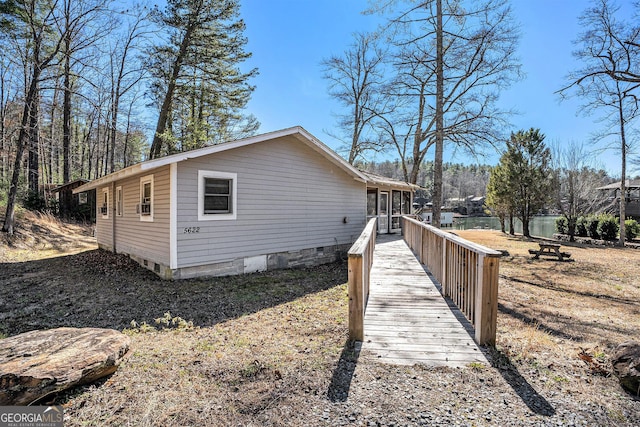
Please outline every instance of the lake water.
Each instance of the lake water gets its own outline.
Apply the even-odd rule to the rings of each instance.
[[[487,229],[500,230],[500,223],[497,217],[468,217],[466,218],[454,218],[453,229],[462,230],[478,228]],[[532,236],[551,237],[555,232],[555,221],[558,216],[535,216],[530,220],[529,231]],[[516,233],[522,233],[522,224],[519,219],[515,219],[514,222]],[[506,225],[506,231],[509,232],[508,219]]]

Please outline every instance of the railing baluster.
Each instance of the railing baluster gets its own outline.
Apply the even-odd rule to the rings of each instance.
[[[408,217],[402,217],[403,235],[407,243],[418,257],[421,263],[425,264],[442,286],[442,294],[452,299],[470,321],[475,329],[475,341],[481,345],[495,345],[497,316],[499,264],[500,252],[485,247],[468,241]]]

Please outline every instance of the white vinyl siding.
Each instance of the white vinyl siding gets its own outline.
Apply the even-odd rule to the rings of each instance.
[[[98,243],[103,247],[108,249],[112,248],[113,243],[112,240],[112,218],[109,218],[109,195],[110,187],[104,187],[97,189],[97,201],[96,206],[97,210],[96,221],[96,238]],[[102,208],[105,202],[107,205],[106,214],[102,215]]]
[[[153,222],[144,221],[139,213],[140,205],[144,195],[142,181],[150,176],[141,177],[136,176],[117,181],[117,186],[121,186],[123,193],[123,217],[117,217],[115,222],[116,252],[138,256],[151,262],[169,265],[169,245],[170,235],[169,231],[170,201],[169,195],[170,189],[170,167],[167,166],[154,170],[151,191]]]
[[[351,243],[358,237],[364,226],[366,211],[366,184],[356,180],[308,146],[291,136],[185,161],[178,163],[177,202],[177,268],[227,261],[244,257],[314,248],[320,248]],[[234,194],[237,201],[232,202],[236,221],[200,221],[198,180],[200,171],[213,171],[237,175]]]

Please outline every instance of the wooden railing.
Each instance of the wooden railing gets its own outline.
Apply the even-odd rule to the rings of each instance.
[[[364,316],[369,295],[370,273],[375,245],[376,237],[376,217],[368,222],[359,238],[352,246],[348,252],[348,285],[349,307],[349,339],[360,341],[364,341]]]
[[[420,260],[441,284],[443,295],[452,299],[475,328],[475,341],[481,345],[495,345],[498,299],[498,281],[500,252],[473,243],[429,225],[408,217],[402,217],[402,227],[404,239]]]

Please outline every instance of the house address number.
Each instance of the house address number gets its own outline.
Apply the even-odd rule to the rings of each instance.
[[[187,234],[194,233],[199,233],[200,229],[200,227],[186,227],[183,229],[183,233]]]

